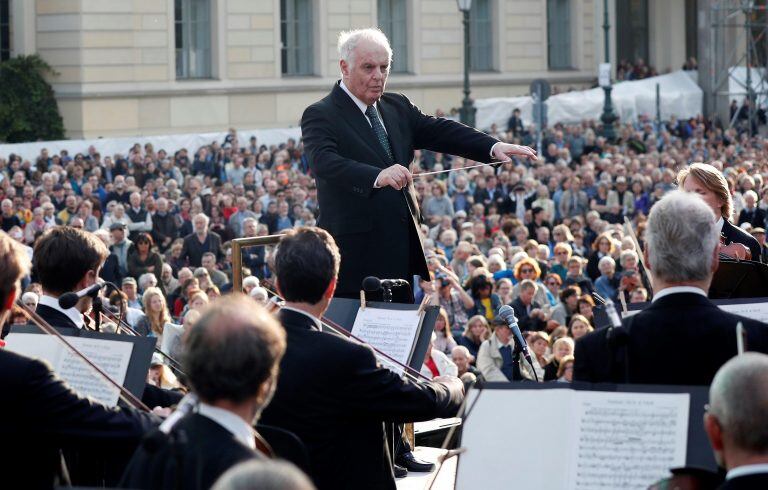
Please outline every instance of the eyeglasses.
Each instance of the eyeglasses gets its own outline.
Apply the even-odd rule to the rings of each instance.
[[[533,273],[534,271],[534,269],[530,268],[521,268],[520,271],[522,273]]]
[[[547,281],[546,284],[548,286],[556,286],[559,284],[555,281]]]

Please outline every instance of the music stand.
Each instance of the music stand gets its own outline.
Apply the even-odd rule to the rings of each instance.
[[[768,265],[759,262],[749,261],[721,260],[718,268],[714,275],[708,294],[709,299],[723,299],[746,298],[764,297],[768,296]]]

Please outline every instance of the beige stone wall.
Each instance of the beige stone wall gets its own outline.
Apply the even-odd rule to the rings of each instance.
[[[325,95],[339,75],[336,40],[340,31],[376,24],[377,0],[313,0],[314,20],[314,76],[282,77],[280,65],[280,0],[212,0],[212,80],[176,80],[173,27],[173,0],[29,0],[34,6],[34,47],[60,74],[52,79],[69,138],[223,130],[227,127],[280,127],[297,125],[305,106]],[[544,0],[493,0],[494,72],[471,74],[473,98],[526,94],[531,79],[543,77],[564,88],[590,84],[596,70],[595,36],[596,0],[574,0],[572,27],[574,70],[549,72],[546,65],[546,5]],[[391,75],[388,88],[405,93],[427,112],[459,106],[462,97],[463,41],[461,17],[454,0],[408,0],[409,73]]]

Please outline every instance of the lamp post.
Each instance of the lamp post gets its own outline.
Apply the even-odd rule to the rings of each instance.
[[[469,16],[472,0],[457,0],[459,10],[463,13],[464,48],[464,96],[460,112],[460,121],[464,124],[473,127],[475,126],[475,114],[476,110],[470,98],[469,69],[470,71],[470,51]]]
[[[603,124],[603,131],[605,138],[609,141],[614,141],[616,136],[615,132],[614,123],[617,119],[612,106],[611,94],[612,88],[610,82],[610,73],[608,83],[603,86],[604,94],[604,103],[603,112],[601,116],[601,120]],[[608,0],[604,0],[604,23],[603,21],[604,39],[605,63],[610,63],[609,38],[609,32],[610,28],[608,6]]]

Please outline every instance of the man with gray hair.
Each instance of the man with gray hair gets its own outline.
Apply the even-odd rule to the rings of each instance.
[[[368,275],[413,280],[414,274],[430,280],[418,224],[421,218],[409,166],[417,149],[426,149],[460,156],[480,162],[507,161],[512,157],[536,158],[532,148],[505,143],[474,129],[450,120],[425,115],[403,95],[384,92],[393,54],[387,37],[379,29],[369,28],[340,33],[338,44],[342,79],[335,84],[330,94],[307,108],[303,114],[301,124],[306,152],[317,183],[321,214],[317,224],[333,236],[341,251],[342,261],[336,296],[357,297],[362,279]]]
[[[704,426],[718,465],[728,470],[725,483],[718,488],[725,490],[768,488],[768,423],[766,419],[768,412],[768,356],[758,353],[747,353],[729,360],[717,373],[710,388],[709,397],[709,408],[704,417]]]
[[[742,322],[746,333],[746,346],[750,350],[768,353],[768,325],[723,311],[706,298],[714,271],[718,268],[719,234],[712,211],[698,195],[675,190],[655,204],[650,213],[646,230],[645,264],[650,273],[654,294],[651,306],[635,315],[624,319],[620,328],[600,329],[581,338],[576,343],[574,378],[579,381],[600,382],[623,382],[647,384],[709,385],[718,369],[736,354],[736,324]]]

